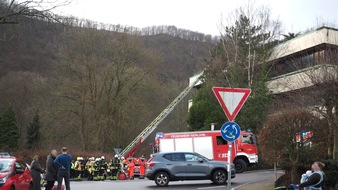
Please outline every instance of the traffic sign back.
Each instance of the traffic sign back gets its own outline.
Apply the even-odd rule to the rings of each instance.
[[[221,130],[221,134],[224,140],[234,142],[240,135],[241,130],[238,124],[234,122],[226,122],[226,123],[222,125]]]
[[[233,121],[247,99],[251,92],[251,89],[237,88],[231,88],[213,87],[213,91],[214,91],[216,97],[221,105],[221,106],[229,121]]]

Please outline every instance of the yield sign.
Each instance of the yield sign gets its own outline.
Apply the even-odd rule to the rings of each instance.
[[[231,88],[213,87],[213,92],[215,93],[216,97],[221,105],[229,121],[233,121],[247,99],[251,92],[251,89],[237,88]]]

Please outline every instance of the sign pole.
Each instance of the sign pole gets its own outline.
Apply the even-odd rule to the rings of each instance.
[[[231,173],[232,151],[232,145],[235,140],[240,136],[241,130],[237,123],[233,122],[238,113],[247,99],[251,92],[251,89],[237,88],[231,88],[213,87],[212,89],[224,112],[229,121],[222,125],[220,132],[224,140],[225,140],[229,143],[228,150],[228,160],[227,171],[228,175],[227,184],[227,190],[231,190]]]
[[[229,145],[228,152],[228,168],[227,166],[228,173],[227,188],[229,190],[231,190],[231,167],[232,151],[232,141],[228,141]]]

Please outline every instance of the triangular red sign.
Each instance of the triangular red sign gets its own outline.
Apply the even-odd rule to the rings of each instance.
[[[244,104],[251,92],[251,89],[237,88],[231,88],[213,87],[213,92],[214,92],[217,99],[224,111],[229,121],[233,121]]]

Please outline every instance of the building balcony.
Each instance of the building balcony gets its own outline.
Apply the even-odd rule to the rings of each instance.
[[[310,87],[316,84],[324,83],[327,81],[337,80],[338,78],[338,70],[337,66],[333,65],[326,65],[322,64],[324,65],[318,65],[299,70],[272,78],[268,81],[268,85],[267,85],[270,91],[274,94],[278,94],[300,89]]]

